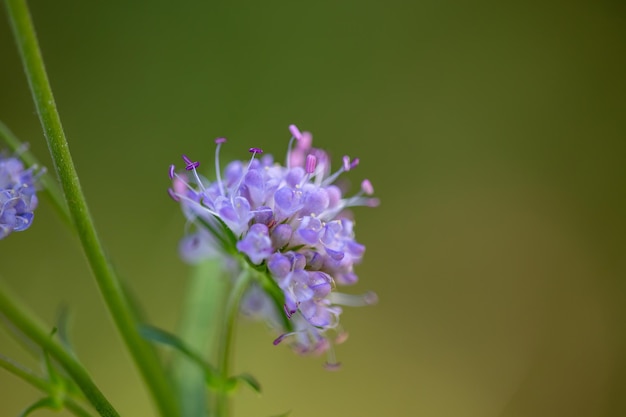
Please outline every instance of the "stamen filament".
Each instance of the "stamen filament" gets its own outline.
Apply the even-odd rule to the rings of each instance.
[[[342,293],[335,292],[331,293],[328,297],[331,303],[341,305],[356,307],[372,305],[376,304],[378,301],[378,297],[376,293],[370,291],[360,295],[354,295]]]
[[[214,216],[219,217],[220,217],[218,213],[217,213],[198,202],[186,196],[181,194],[174,191],[173,190],[171,194],[170,192],[170,196],[175,196],[179,198],[179,199],[187,202],[192,205],[193,205]]]
[[[231,203],[235,204],[234,203],[234,194],[236,194],[239,190],[243,181],[251,166],[254,160],[257,153],[261,154],[263,151],[262,149],[254,147],[253,147],[249,149],[249,152],[252,153],[252,156],[249,163],[244,172],[243,172],[238,184],[234,192],[232,196],[231,194]]]
[[[222,144],[226,142],[226,138],[221,137],[214,140],[217,145],[215,153],[215,161],[216,177],[221,196],[225,196],[225,191],[222,182],[221,175],[221,171],[219,159],[219,155],[220,149]]]

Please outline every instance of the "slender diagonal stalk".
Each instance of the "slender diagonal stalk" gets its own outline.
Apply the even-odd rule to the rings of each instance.
[[[137,321],[124,294],[121,284],[105,254],[87,206],[72,159],[46,72],[27,4],[25,0],[5,0],[9,18],[44,133],[69,209],[87,258],[94,274],[101,293],[115,324],[139,370],[151,394],[162,417],[179,417],[178,406],[174,392],[167,379],[162,365],[153,349],[138,333]]]
[[[28,337],[48,352],[66,371],[72,378],[82,391],[86,398],[103,417],[119,417],[118,413],[104,396],[81,364],[59,344],[50,337],[49,332],[18,304],[15,297],[10,295],[2,288],[0,288],[0,313],[4,314],[18,328]]]
[[[230,377],[232,361],[232,349],[236,327],[236,323],[239,312],[240,303],[243,296],[250,283],[250,270],[246,266],[235,282],[230,294],[223,319],[224,323],[218,349],[218,367],[224,382]],[[229,393],[223,388],[216,396],[215,413],[216,417],[229,417],[231,413],[230,408]]]
[[[47,381],[42,378],[38,376],[32,371],[22,366],[1,354],[0,355],[0,368],[4,368],[6,370],[10,373],[16,376],[25,381],[31,385],[43,391],[47,392],[49,388]]]

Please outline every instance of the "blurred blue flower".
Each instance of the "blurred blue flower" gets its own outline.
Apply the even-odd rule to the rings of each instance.
[[[266,319],[282,334],[273,343],[289,340],[296,351],[303,354],[330,353],[329,368],[337,367],[331,344],[345,340],[346,334],[338,323],[342,305],[365,305],[377,302],[373,292],[358,297],[335,292],[336,285],[350,285],[358,282],[353,266],[361,261],[366,247],[354,240],[354,223],[346,209],[355,206],[377,206],[379,200],[371,197],[374,191],[368,179],[363,181],[359,192],[348,198],[334,182],[341,174],[356,167],[360,161],[345,156],[339,170],[331,173],[329,156],[323,150],[312,148],[312,135],[290,125],[291,136],[284,166],[276,162],[259,148],[250,148],[251,158],[248,162],[234,161],[227,165],[222,176],[218,152],[227,139],[216,138],[215,181],[209,181],[198,173],[199,162],[193,161],[184,154],[185,171],[177,172],[173,164],[168,172],[173,184],[169,191],[170,196],[181,204],[182,210],[194,229],[183,238],[180,246],[181,256],[190,263],[220,255],[240,258],[271,277],[283,291],[285,300],[284,311],[277,312],[268,296],[257,286],[251,287],[243,301],[244,313]],[[285,314],[293,323],[294,332],[284,333],[276,314]]]
[[[35,177],[33,168],[25,169],[21,161],[14,157],[8,157],[0,152],[0,239],[3,239],[13,232],[23,231],[29,228],[32,223],[34,215],[34,211],[38,202],[35,187]]]

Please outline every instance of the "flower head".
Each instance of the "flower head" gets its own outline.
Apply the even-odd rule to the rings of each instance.
[[[177,172],[173,164],[168,171],[173,183],[169,191],[171,198],[180,203],[184,214],[196,228],[183,239],[180,247],[182,258],[194,262],[220,254],[239,259],[270,280],[282,291],[284,303],[280,311],[274,307],[270,296],[257,285],[253,285],[245,296],[242,308],[245,313],[265,318],[277,328],[281,335],[273,343],[289,340],[296,351],[303,354],[330,353],[330,368],[336,367],[331,342],[340,343],[347,336],[338,323],[342,305],[366,305],[376,302],[372,292],[358,297],[335,292],[337,285],[351,285],[358,281],[353,266],[361,261],[365,247],[354,239],[354,222],[346,215],[346,209],[355,206],[377,206],[379,201],[371,196],[374,190],[369,180],[364,180],[360,191],[348,198],[334,182],[344,172],[355,168],[360,161],[345,156],[339,170],[332,173],[328,154],[320,149],[312,148],[312,135],[292,125],[288,128],[292,135],[283,167],[259,148],[250,147],[251,158],[247,161],[232,161],[222,172],[218,153],[226,138],[216,138],[215,181],[209,181],[198,173],[199,163],[183,155],[186,170]],[[281,323],[281,317],[290,321],[292,330],[286,333]]]
[[[29,228],[32,223],[34,215],[33,211],[36,207],[38,202],[34,184],[36,178],[33,168],[25,169],[21,161],[14,157],[8,157],[0,152],[0,239],[7,237],[10,233],[15,232],[23,231]]]

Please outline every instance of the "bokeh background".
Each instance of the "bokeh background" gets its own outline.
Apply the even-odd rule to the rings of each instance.
[[[620,1],[352,1],[122,1],[90,2],[34,0],[30,2],[46,64],[83,186],[103,239],[120,272],[140,296],[153,322],[170,330],[176,326],[189,271],[176,254],[184,220],[167,193],[167,167],[185,152],[211,169],[215,136],[229,137],[222,159],[245,158],[250,145],[283,156],[290,122],[313,132],[316,145],[329,149],[337,163],[344,154],[359,156],[362,163],[349,177],[356,186],[362,177],[370,177],[383,204],[378,209],[357,208],[357,238],[368,247],[355,294],[372,288],[381,297],[378,306],[345,311],[342,320],[352,337],[337,352],[345,367],[338,374],[322,370],[323,359],[297,358],[285,346],[272,347],[272,336],[259,322],[240,325],[236,366],[259,377],[266,393],[260,398],[245,390],[236,397],[236,416],[267,416],[293,409],[292,416],[581,417],[626,415],[626,217],[626,5]],[[149,400],[104,308],[77,242],[44,200],[31,230],[0,241],[0,275],[13,291],[52,326],[60,304],[69,304],[73,313],[73,335],[78,352],[100,386],[124,416],[154,416]],[[51,164],[3,9],[0,13],[0,117],[47,165]],[[0,416],[14,416],[40,394],[2,370],[0,374]],[[0,351],[35,367],[35,363],[2,331]]]

